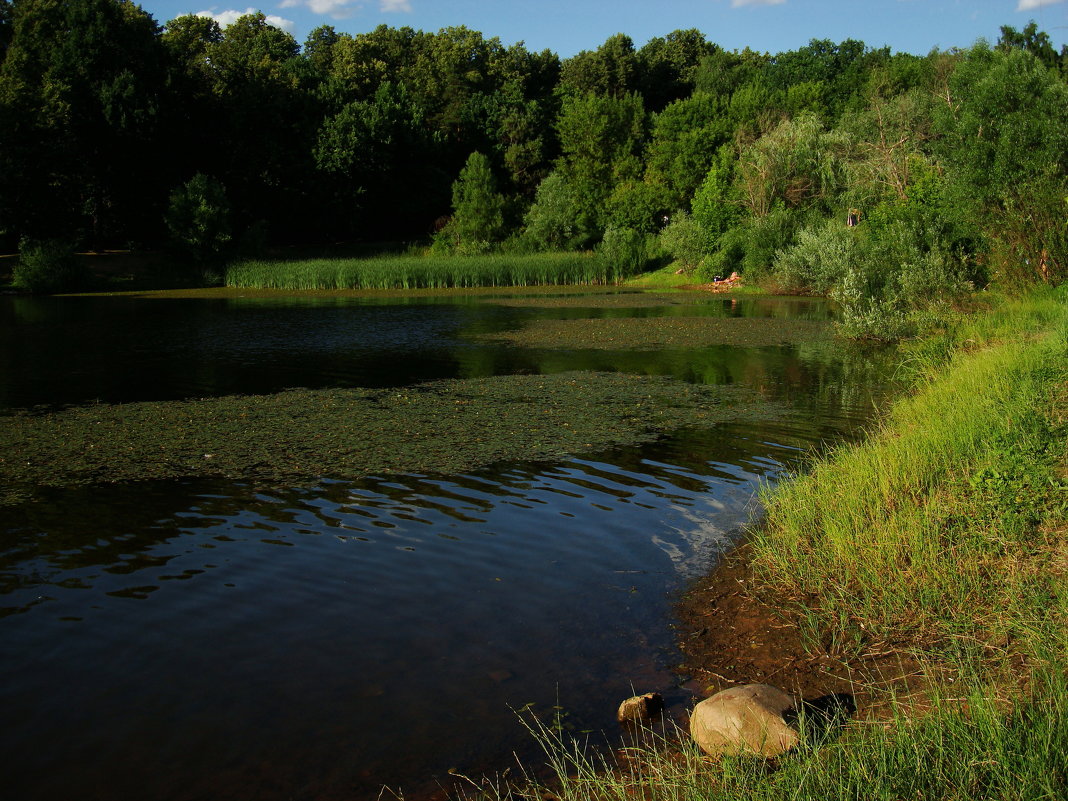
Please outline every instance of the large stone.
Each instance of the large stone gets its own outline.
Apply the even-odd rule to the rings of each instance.
[[[697,744],[707,753],[714,756],[747,754],[768,757],[778,756],[799,743],[799,734],[783,717],[795,709],[796,701],[790,695],[770,685],[754,684],[724,690],[697,704],[692,713],[690,724],[691,735]]]

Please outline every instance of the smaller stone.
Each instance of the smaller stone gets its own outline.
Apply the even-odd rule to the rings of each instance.
[[[617,712],[617,719],[621,722],[650,722],[664,710],[664,704],[662,696],[658,693],[649,693],[641,695],[634,696],[625,700],[621,703]]]
[[[786,693],[770,685],[754,684],[724,690],[696,705],[691,715],[690,728],[693,739],[708,755],[752,755],[775,757],[794,747],[799,741],[799,734],[784,718],[796,708],[796,701]]]

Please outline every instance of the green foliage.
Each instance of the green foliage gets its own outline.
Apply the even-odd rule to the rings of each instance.
[[[588,247],[597,238],[597,224],[589,209],[582,201],[577,190],[560,171],[555,171],[545,178],[537,189],[534,202],[526,215],[523,236],[535,249],[554,250]]]
[[[20,245],[18,264],[13,268],[12,281],[13,286],[34,293],[51,293],[84,289],[88,283],[89,278],[88,271],[75,259],[73,247],[70,242],[62,240],[33,241],[24,239]]]
[[[592,94],[602,96],[620,98],[638,89],[638,61],[631,38],[622,33],[610,37],[595,51],[583,51],[563,63],[561,71],[561,88],[565,93],[581,96]]]
[[[734,154],[729,147],[724,146],[720,148],[713,163],[693,198],[692,207],[693,218],[705,231],[708,238],[708,246],[711,251],[717,247],[720,239],[742,216],[742,206],[734,187]]]
[[[195,262],[202,265],[218,260],[224,253],[232,238],[230,218],[230,208],[225,189],[217,179],[199,173],[171,193],[166,219],[167,226],[175,245],[192,257]]]
[[[663,187],[640,181],[624,181],[617,185],[607,201],[605,218],[609,227],[635,230],[644,233],[653,233],[658,227],[667,207],[666,193]]]
[[[673,31],[664,37],[653,37],[638,51],[639,73],[639,89],[649,110],[658,111],[674,101],[683,99],[692,94],[699,65],[706,56],[718,51],[718,47],[707,41],[703,33],[695,29]]]
[[[680,210],[671,216],[670,223],[660,232],[659,243],[667,252],[688,271],[695,269],[708,252],[708,237],[706,231],[686,212]]]
[[[815,115],[806,112],[795,119],[786,120],[743,152],[738,166],[738,188],[743,201],[753,215],[766,216],[777,201],[791,208],[821,204],[825,206],[847,184],[846,161],[852,143],[845,133],[838,131],[827,131]]]
[[[1000,27],[1001,35],[998,41],[997,48],[1004,50],[1015,48],[1029,52],[1045,66],[1051,70],[1065,72],[1068,68],[1068,45],[1063,45],[1059,53],[1054,47],[1047,33],[1039,30],[1035,22],[1031,20],[1021,32],[1010,26],[1005,25]]]
[[[654,180],[664,184],[669,193],[667,200],[670,207],[681,207],[687,205],[715,160],[717,150],[731,139],[733,131],[725,112],[723,101],[711,95],[700,93],[689,98],[672,103],[654,117],[652,136],[646,159],[648,175]]]
[[[505,198],[496,192],[496,183],[487,156],[476,152],[470,155],[466,164],[453,186],[453,216],[435,240],[450,250],[469,253],[485,252],[494,243],[503,238]]]
[[[948,83],[955,105],[941,109],[939,151],[948,167],[955,200],[984,225],[992,239],[1002,242],[1003,269],[1011,278],[1019,262],[1039,266],[1045,250],[1050,280],[1062,280],[1068,273],[1068,252],[1063,251],[1063,239],[1046,236],[1063,218],[1063,199],[1068,193],[1068,85],[1025,49],[992,50],[980,44],[967,53]]]
[[[800,228],[816,229],[851,206],[862,208],[873,232],[883,211],[909,226],[917,251],[963,266],[971,282],[1062,281],[1068,272],[1064,198],[1068,196],[1068,92],[1063,76],[1065,57],[1033,23],[1020,31],[1005,26],[998,46],[933,52],[924,57],[867,48],[862,42],[814,40],[798,50],[775,54],[722,50],[693,29],[653,38],[638,51],[624,33],[566,61],[459,26],[432,33],[385,26],[351,35],[324,24],[309,34],[302,54],[294,39],[255,11],[223,29],[209,18],[185,14],[160,27],[142,10],[127,0],[0,0],[0,176],[0,235],[10,248],[23,236],[44,240],[68,236],[97,247],[159,246],[168,239],[168,201],[176,183],[200,172],[225,184],[235,233],[263,221],[277,244],[378,238],[423,242],[448,216],[454,181],[472,152],[483,154],[497,183],[470,196],[437,246],[475,252],[508,240],[512,249],[591,247],[609,227],[653,233],[663,212],[690,208],[713,253],[706,269],[723,274],[742,267],[750,280],[772,275],[777,251],[790,249]],[[779,272],[780,287],[805,283],[799,254]],[[170,155],[162,169],[146,169],[162,151]],[[206,259],[219,248],[188,243]],[[816,278],[805,285],[824,288],[830,279]]]
[[[805,228],[799,232],[796,244],[780,252],[775,262],[775,280],[784,291],[797,294],[806,293],[827,294],[837,287],[856,262],[859,243],[855,234],[838,220],[829,220],[819,225]]]
[[[641,156],[645,138],[645,114],[640,96],[632,93],[617,98],[591,94],[564,99],[557,125],[562,153],[559,168],[577,191],[583,218],[595,220],[600,229],[607,224],[604,213],[605,201],[617,183],[627,180],[638,180],[641,175]]]
[[[604,237],[597,249],[597,258],[605,275],[613,282],[618,282],[627,277],[643,271],[649,259],[649,247],[648,236],[640,231],[622,228],[608,228],[605,232]]]
[[[941,249],[925,249],[915,229],[903,221],[894,221],[882,229],[875,229],[865,238],[832,294],[842,305],[841,327],[848,336],[892,340],[911,335],[931,322],[931,314],[938,314],[939,308],[964,292],[966,288],[959,262]]]
[[[709,261],[705,271],[711,274],[727,275],[735,270],[744,274],[748,283],[758,283],[769,276],[778,253],[792,245],[799,231],[820,216],[816,213],[787,208],[777,204],[769,213],[761,217],[751,216],[745,218],[720,238],[718,248]]]
[[[0,216],[16,235],[44,239],[75,237],[107,242],[147,230],[158,218],[164,171],[152,169],[159,151],[161,104],[166,83],[164,51],[154,19],[133,3],[110,0],[82,0],[68,3],[51,0],[24,0],[11,5],[10,40],[0,67],[0,131],[4,132],[0,155]]]

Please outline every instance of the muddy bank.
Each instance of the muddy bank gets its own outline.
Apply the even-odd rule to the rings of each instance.
[[[834,334],[830,324],[816,321],[729,317],[647,317],[641,318],[579,319],[573,320],[535,320],[520,330],[498,333],[480,338],[486,341],[502,341],[519,347],[544,348],[655,350],[665,348],[688,348],[728,345],[739,347],[759,347],[806,343],[829,338]]]
[[[75,484],[195,477],[222,477],[272,482],[419,472],[458,473],[503,460],[555,460],[570,455],[651,441],[667,431],[743,419],[766,419],[780,411],[753,391],[740,388],[693,385],[658,377],[575,372],[552,375],[526,375],[431,382],[406,388],[370,389],[291,390],[264,396],[236,396],[179,401],[94,405],[47,413],[0,416],[0,503],[22,499],[36,485],[59,487]]]
[[[837,692],[855,697],[859,719],[877,719],[888,709],[889,693],[912,697],[918,704],[925,684],[925,668],[913,655],[885,644],[852,652],[806,637],[796,601],[771,594],[754,575],[749,563],[750,550],[743,544],[730,553],[711,573],[695,582],[681,597],[676,608],[678,618],[677,643],[685,659],[678,669],[688,680],[684,686],[700,699],[732,686],[759,683],[771,684],[807,701]]]

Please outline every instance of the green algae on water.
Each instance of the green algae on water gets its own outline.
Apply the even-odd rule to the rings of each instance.
[[[686,348],[728,345],[739,347],[761,347],[806,343],[832,336],[832,328],[827,323],[799,320],[729,317],[637,317],[619,318],[562,320],[545,319],[533,320],[521,329],[487,335],[480,338],[489,341],[504,341],[516,346],[538,348],[651,350],[665,348]]]
[[[541,461],[650,441],[669,431],[776,414],[757,393],[743,388],[694,385],[663,378],[609,373],[570,372],[553,375],[526,375],[437,381],[404,388],[290,390],[271,395],[94,405],[41,414],[23,413],[0,417],[0,503],[16,502],[34,487],[196,477],[221,477],[268,482],[353,478],[394,473],[458,473],[505,460]]]

